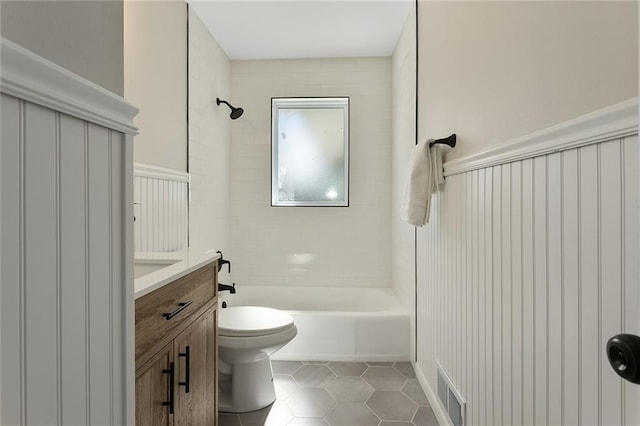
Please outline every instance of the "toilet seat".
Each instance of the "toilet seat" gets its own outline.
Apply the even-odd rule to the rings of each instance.
[[[285,312],[270,308],[253,306],[237,306],[220,309],[218,331],[219,336],[234,337],[255,337],[272,335],[281,333],[294,327],[294,321],[292,316]]]

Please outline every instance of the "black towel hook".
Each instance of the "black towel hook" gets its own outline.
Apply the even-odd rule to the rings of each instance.
[[[453,149],[456,145],[456,134],[454,133],[449,136],[449,137],[441,139],[437,139],[429,143],[429,147],[431,147],[436,144],[444,144],[449,146]]]

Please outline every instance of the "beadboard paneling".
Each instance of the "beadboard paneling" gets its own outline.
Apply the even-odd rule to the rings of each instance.
[[[447,176],[445,190],[434,197],[431,224],[418,230],[418,368],[432,389],[436,388],[436,360],[445,368],[467,402],[466,425],[640,424],[636,402],[640,396],[638,387],[620,379],[610,367],[604,350],[608,338],[620,332],[640,333],[638,285],[638,136],[632,135],[463,172]]]
[[[133,135],[137,130],[132,120],[138,110],[119,97],[0,37],[1,144],[0,149],[1,222],[0,309],[0,425],[42,424],[51,425],[89,424],[112,425],[133,424],[134,361],[133,356],[133,267],[132,234]]]
[[[3,94],[2,99],[2,353],[1,361],[2,381],[2,407],[0,424],[87,424],[118,425],[128,423],[127,379],[125,373],[129,356],[124,349],[125,343],[128,298],[133,296],[124,285],[133,283],[125,274],[125,187],[132,177],[124,169],[126,155],[130,155],[131,142],[121,133]]]
[[[146,165],[136,164],[134,175],[134,212],[136,219],[134,223],[134,252],[170,252],[186,248],[188,235],[188,214],[189,174]]]

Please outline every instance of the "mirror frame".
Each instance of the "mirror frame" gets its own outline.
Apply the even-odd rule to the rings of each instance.
[[[350,116],[350,98],[347,96],[343,97],[271,97],[271,104],[271,207],[349,207],[349,170],[350,158],[349,160],[350,142],[349,122]],[[343,136],[344,144],[344,158],[343,162],[344,172],[344,199],[335,201],[329,200],[297,201],[282,201],[278,200],[278,187],[273,183],[278,181],[278,137],[279,133],[278,123],[279,111],[282,109],[321,109],[325,108],[338,109],[342,109],[344,122]]]

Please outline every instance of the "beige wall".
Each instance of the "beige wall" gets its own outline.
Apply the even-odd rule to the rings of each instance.
[[[191,202],[189,211],[190,227],[190,247],[200,250],[214,249],[222,251],[228,258],[229,241],[230,181],[230,128],[232,123],[229,117],[229,109],[224,105],[218,106],[215,101],[216,97],[229,100],[230,86],[230,62],[227,56],[194,13],[190,9],[189,16],[189,171],[191,175]]]
[[[140,132],[135,141],[134,161],[187,172],[187,6],[183,0],[152,1],[124,0],[124,98],[141,108],[136,120]]]
[[[418,6],[419,24],[419,138],[443,137],[454,131],[458,134],[459,145],[449,153],[448,159],[466,156],[496,145],[638,95],[638,2],[442,2],[420,1]]]
[[[406,177],[406,167],[410,153],[415,145],[415,138],[416,76],[416,43],[415,6],[408,17],[393,54],[392,61],[392,165],[391,240],[392,244],[391,283],[394,290],[405,306],[413,313],[415,300],[415,256],[414,252],[415,248],[414,227],[400,220],[400,208]],[[414,333],[410,333],[413,341]],[[411,326],[415,325],[412,319]]]
[[[233,277],[239,285],[354,286],[389,287],[390,283],[391,114],[391,59],[387,58],[314,59],[259,61],[231,61],[231,104],[244,108],[244,115],[231,123],[231,236],[232,252],[229,257],[234,261]],[[270,175],[271,97],[350,96],[350,207],[271,207]]]
[[[10,1],[2,0],[0,4],[0,35],[69,70],[121,96],[123,91],[123,5],[121,0],[99,1]]]

